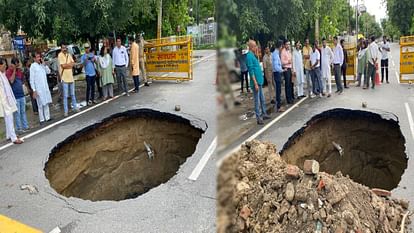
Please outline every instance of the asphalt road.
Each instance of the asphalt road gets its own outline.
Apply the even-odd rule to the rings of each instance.
[[[368,111],[374,111],[379,110],[395,114],[398,118],[401,129],[406,141],[406,153],[409,159],[407,167],[398,186],[392,192],[393,197],[408,199],[410,203],[414,203],[414,183],[412,177],[414,177],[414,159],[411,159],[414,154],[414,125],[410,125],[412,115],[414,108],[414,86],[407,84],[399,84],[398,80],[399,68],[399,45],[395,43],[391,45],[391,54],[389,64],[389,74],[390,84],[384,84],[377,86],[375,90],[365,90],[355,87],[355,84],[351,84],[349,89],[346,89],[342,95],[338,95],[334,94],[331,98],[322,98],[306,99],[292,108],[290,112],[280,117],[280,115],[274,115],[273,118],[278,117],[279,119],[274,121],[270,120],[267,125],[262,127],[256,126],[247,135],[243,135],[238,141],[227,148],[222,155],[221,159],[230,151],[231,151],[247,139],[251,139],[255,138],[264,141],[269,141],[277,145],[279,151],[283,146],[291,135],[302,127],[313,116],[329,109],[338,108],[356,109]],[[362,108],[362,102],[367,102],[368,108]],[[334,92],[336,87],[332,86]],[[413,210],[412,205],[409,209]]]
[[[195,56],[201,56],[194,68],[194,81],[181,83],[156,81],[149,87],[142,87],[139,94],[133,94],[129,97],[123,96],[70,119],[26,140],[24,144],[17,146],[10,146],[0,151],[0,213],[46,232],[50,231],[58,225],[64,233],[121,232],[215,232],[215,204],[216,176],[215,155],[207,161],[206,151],[214,149],[214,143],[216,135],[215,87],[216,63],[215,51],[195,51]],[[61,195],[51,188],[43,170],[51,149],[58,143],[79,130],[115,113],[137,108],[149,108],[165,112],[170,112],[188,118],[195,124],[206,129],[197,146],[195,153],[181,166],[176,175],[167,182],[134,199],[119,201],[105,201],[93,202],[76,198],[68,198]],[[36,186],[40,193],[31,195],[28,191],[19,189],[21,184],[30,184]],[[181,112],[174,112],[174,105],[181,105]],[[197,166],[202,158],[206,162],[205,166]],[[195,167],[199,168],[200,174],[193,173]]]

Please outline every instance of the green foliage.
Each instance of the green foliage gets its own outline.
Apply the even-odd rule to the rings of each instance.
[[[387,0],[385,1],[388,12],[389,18],[392,24],[396,26],[401,33],[402,35],[406,35],[413,34],[414,32],[414,23],[413,19],[414,13],[414,1],[410,0]]]
[[[340,34],[343,32],[350,32],[354,31],[356,26],[355,11],[349,4],[347,0],[236,0],[225,0],[221,1],[217,1],[217,8],[220,9],[219,14],[218,21],[226,26],[219,25],[219,42],[225,45],[224,41],[220,42],[225,37],[233,40],[232,36],[236,36],[237,40],[243,43],[250,37],[257,39],[263,44],[270,40],[274,40],[282,36],[297,40],[303,40],[304,37],[314,38],[315,24],[316,19],[319,19],[320,37],[328,37]],[[381,34],[381,29],[378,27],[373,28]]]
[[[375,21],[375,17],[367,13],[363,13],[359,18],[359,32],[367,37],[367,38],[373,35],[378,38],[379,37],[382,35],[382,30],[378,22]]]
[[[158,0],[94,0],[86,1],[64,0],[21,0],[17,1],[13,0],[0,0],[0,23],[13,33],[16,33],[20,28],[31,37],[60,40],[64,39],[68,41],[85,40],[94,40],[98,38],[106,36],[111,32],[115,31],[117,35],[124,35],[138,33],[142,31],[146,32],[146,38],[154,38],[156,34],[157,16],[157,4]],[[185,33],[185,30],[190,20],[188,13],[188,0],[163,0],[163,36],[175,35],[178,24],[182,28],[181,33]]]

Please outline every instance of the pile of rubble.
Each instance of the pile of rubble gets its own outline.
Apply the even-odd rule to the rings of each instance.
[[[269,143],[263,143],[256,141],[245,143],[240,151],[224,161],[220,168],[218,177],[217,208],[217,222],[218,232],[332,232],[338,233],[353,232],[358,233],[391,232],[403,232],[409,223],[408,210],[408,201],[392,199],[388,190],[371,189],[355,182],[339,173],[332,175],[319,171],[319,165],[317,161],[309,160],[305,162],[303,171],[294,165],[289,165],[280,158],[274,145]]]

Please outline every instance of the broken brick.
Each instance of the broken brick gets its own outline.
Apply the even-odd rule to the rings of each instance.
[[[286,170],[286,174],[288,177],[295,178],[299,178],[300,174],[300,169],[295,165],[289,165],[291,164],[287,165]]]
[[[305,160],[304,165],[304,169],[303,169],[305,173],[305,174],[314,175],[312,174],[317,174],[319,171],[319,163],[315,160]]]
[[[246,204],[241,210],[239,215],[245,220],[247,220],[250,215],[251,215],[251,211],[249,207]]]
[[[325,186],[325,183],[321,178],[318,184],[317,191],[321,191]]]
[[[391,196],[391,192],[387,190],[376,188],[374,188],[370,191],[374,192],[377,195],[383,197],[387,197]]]

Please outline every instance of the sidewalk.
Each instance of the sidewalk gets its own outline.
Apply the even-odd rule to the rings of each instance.
[[[44,125],[40,126],[39,120],[39,116],[34,114],[33,110],[29,96],[26,96],[26,114],[30,129],[27,132],[18,134],[18,132],[16,132],[20,137],[28,134],[39,129],[51,124],[64,118],[63,103],[58,103],[58,92],[55,87],[55,90],[51,93],[53,102],[49,106],[50,111],[51,121],[45,123]],[[80,74],[75,76],[75,93],[78,105],[81,111],[82,110],[86,109],[91,106],[86,106],[86,84],[84,72]],[[0,117],[0,144],[4,144],[7,142],[5,138],[5,126],[4,119]],[[133,81],[131,77],[127,76],[128,90],[134,87]],[[99,103],[103,101],[103,99],[99,99],[99,93],[95,84],[95,100]],[[115,79],[114,88],[114,95],[120,94],[117,84]],[[68,101],[68,105],[70,106],[71,100],[69,97]],[[69,116],[75,112],[69,111]]]

